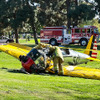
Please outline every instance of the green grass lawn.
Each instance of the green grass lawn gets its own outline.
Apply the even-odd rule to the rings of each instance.
[[[28,44],[34,44],[35,43],[34,39],[31,38],[30,41],[28,41],[25,39],[19,39],[19,43]],[[38,39],[38,42],[40,42],[40,39]]]
[[[81,78],[75,77],[64,76],[50,75],[43,75],[29,74],[31,75],[20,73],[10,71],[13,69],[20,69],[21,67],[21,63],[16,59],[11,56],[6,54],[2,52],[0,52],[0,100],[100,100],[100,80],[88,79]],[[100,68],[100,64],[97,62],[90,62],[87,64],[81,64],[78,66],[84,66],[92,68]],[[74,45],[76,46],[71,45],[66,47],[74,48],[74,49],[79,47],[80,46]],[[100,59],[100,55],[99,50],[98,58]],[[35,45],[33,44],[29,45],[31,46]],[[84,49],[86,47],[80,47],[83,48]],[[78,51],[83,52],[83,50],[82,51],[78,50]],[[3,68],[7,68],[8,69],[3,69]],[[67,62],[63,63],[66,64],[66,63]],[[23,43],[22,41],[21,43]]]

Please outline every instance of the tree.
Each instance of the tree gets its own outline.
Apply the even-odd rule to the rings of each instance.
[[[36,13],[37,15],[36,11],[36,7],[31,7],[29,4],[29,0],[12,0],[4,1],[2,0],[2,4],[4,5],[5,3],[6,7],[3,9],[4,6],[2,7],[2,11],[7,12],[3,14],[2,15],[1,23],[3,26],[2,21],[2,19],[7,20],[7,24],[5,24],[7,28],[8,25],[11,26],[11,29],[12,27],[15,33],[16,41],[17,44],[18,42],[18,32],[19,28],[22,28],[25,23],[29,23],[31,26],[33,31],[35,42],[37,45],[38,43],[36,35],[36,30],[35,26],[36,20]]]
[[[0,34],[2,30],[8,26],[9,26],[9,19],[7,15],[7,11],[6,13],[7,9],[7,2],[4,0],[0,0]]]
[[[84,20],[84,21],[89,20],[93,18],[95,14],[95,10],[91,9],[93,8],[92,4],[87,5],[85,4],[81,4],[79,5],[77,1],[79,0],[9,0],[0,0],[0,28],[5,28],[9,26],[10,27],[14,30],[16,39],[16,42],[18,42],[18,30],[24,27],[26,23],[30,26],[31,26],[32,31],[34,36],[35,42],[37,45],[38,43],[36,33],[39,28],[44,25],[49,26],[56,26],[67,25],[67,21],[69,23],[68,26],[68,27],[72,24],[74,26],[75,26]],[[81,1],[83,2],[83,0],[80,0]],[[85,1],[89,2],[86,0],[85,0]]]
[[[29,1],[25,0],[27,1],[24,0],[24,3],[22,9],[20,9],[17,13],[17,18],[15,18],[23,24],[27,23],[31,26],[33,33],[36,45],[37,43],[38,45],[38,42],[36,32],[36,26],[38,22],[37,17],[37,7],[35,6],[30,6],[30,5]]]
[[[39,21],[41,24],[41,25],[52,26],[60,26],[66,24],[67,20],[66,12],[67,14],[66,9],[66,5],[65,1],[67,0],[37,0],[36,2],[40,4],[38,17]]]
[[[3,5],[3,8],[0,10],[4,12],[1,16],[2,20],[0,20],[0,22],[2,22],[4,27],[2,28],[10,26],[12,29],[13,27],[13,29],[15,33],[16,41],[18,44],[18,29],[21,22],[19,21],[17,21],[16,17],[17,15],[16,14],[21,7],[21,1],[19,0],[7,0],[9,1],[4,0],[4,2],[0,1],[2,2],[0,4]]]
[[[97,13],[99,16],[100,19],[100,0],[95,0],[96,4],[95,2],[95,8],[96,6]],[[99,18],[99,22],[100,24],[100,20]]]
[[[82,21],[91,20],[95,17],[95,12],[96,14],[95,10],[94,10],[92,5],[81,4],[81,5],[76,6],[75,9],[70,9],[69,13],[68,14],[68,18],[71,18],[71,22],[73,23],[70,23],[74,26],[78,26],[76,25],[82,22]],[[75,23],[78,22],[77,24]]]
[[[72,21],[71,23],[71,18],[69,17],[70,9],[75,9],[75,8],[78,4],[78,0],[66,0],[67,10],[67,24],[68,28],[70,28]],[[76,23],[77,25],[77,21],[76,19]]]

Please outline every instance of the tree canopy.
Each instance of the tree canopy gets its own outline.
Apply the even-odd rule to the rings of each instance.
[[[21,29],[27,25],[27,26],[31,26],[29,27],[32,31],[34,36],[35,42],[37,44],[38,44],[37,37],[36,32],[37,34],[37,30],[38,30],[43,26],[55,26],[68,25],[69,20],[70,22],[69,26],[71,25],[75,26],[78,25],[84,21],[91,20],[92,20],[97,12],[100,14],[100,1],[98,0],[94,0],[94,3],[89,0],[0,0],[0,30],[5,29],[3,28],[11,27],[8,29],[12,29],[15,34],[16,38],[16,42],[18,42],[18,34]],[[95,8],[97,9],[94,9]]]
[[[72,22],[71,20],[72,23],[70,23],[74,26],[76,26],[83,21],[90,20],[92,20],[95,16],[95,11],[93,8],[92,10],[93,6],[91,5],[82,4],[74,7],[76,8],[74,9],[70,9],[69,14],[68,12],[68,17],[71,18]]]

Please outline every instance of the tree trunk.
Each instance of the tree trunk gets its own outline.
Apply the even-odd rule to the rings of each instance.
[[[69,12],[70,6],[71,8],[71,3],[74,2],[74,6],[77,6],[78,4],[78,0],[66,0],[67,9],[67,16]],[[71,18],[68,18],[68,15],[67,17],[67,22],[68,20],[67,25],[69,29],[70,27],[72,23],[72,22]],[[74,22],[77,27],[78,22],[78,20]]]
[[[8,32],[8,35],[10,39],[11,34],[10,36],[10,32]]]
[[[78,0],[75,0],[75,4],[77,7],[78,3]]]
[[[78,20],[79,19],[75,20],[75,26],[79,25],[78,24]],[[78,6],[78,0],[75,0],[75,6]]]
[[[16,43],[19,43],[18,38],[18,31],[19,30],[15,29],[15,35]]]
[[[36,30],[34,23],[34,20],[35,19],[31,18],[31,22],[30,23],[32,27],[33,34],[34,36],[35,44],[39,44],[38,43],[37,37]]]
[[[33,10],[33,9],[34,8],[30,7],[28,0],[27,3],[27,4],[30,9],[31,9],[32,13],[32,15],[30,19],[30,23],[32,28],[33,33],[35,42],[35,44],[38,44],[37,36],[36,32],[35,23],[34,25],[35,21],[35,16]]]
[[[37,36],[36,31],[36,29],[33,23],[32,25],[33,34],[34,36],[35,44],[38,44]]]
[[[71,23],[71,18],[68,18],[68,16],[70,5],[70,0],[66,0],[67,10],[67,26],[69,30]]]

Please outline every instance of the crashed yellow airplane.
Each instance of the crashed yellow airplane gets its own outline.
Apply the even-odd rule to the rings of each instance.
[[[70,76],[80,77],[87,78],[96,79],[100,79],[100,69],[92,69],[84,67],[78,67],[74,65],[78,65],[76,64],[84,62],[86,63],[89,59],[90,60],[100,61],[99,59],[96,59],[97,55],[97,51],[96,53],[97,48],[96,41],[94,36],[91,36],[90,40],[89,40],[88,44],[84,53],[80,53],[72,50],[70,49],[62,49],[62,52],[63,56],[67,58],[67,62],[72,65],[67,66],[63,66],[63,75]],[[24,57],[22,61],[22,66],[27,69],[25,70],[29,72],[31,71],[31,66],[36,65],[34,64],[38,64],[37,59],[41,57],[41,55],[38,51],[38,50],[33,48],[22,45],[15,43],[8,43],[10,44],[6,44],[0,45],[0,50],[13,56],[18,59],[20,59],[20,56],[23,55],[22,57]],[[46,63],[48,63],[49,66],[45,68],[45,70],[46,72],[55,73],[53,70],[53,64],[52,60],[48,59]]]

